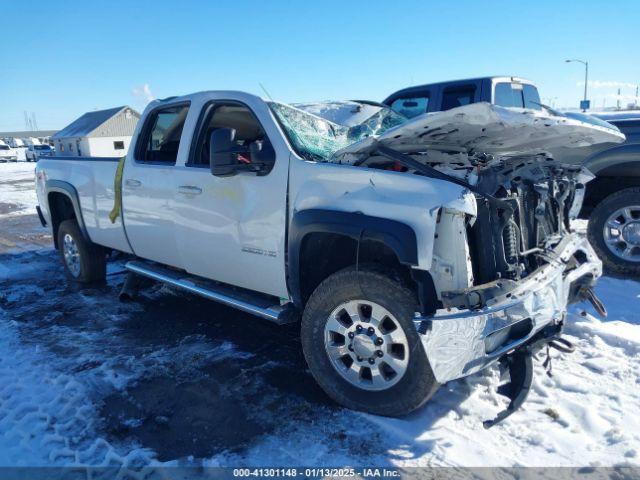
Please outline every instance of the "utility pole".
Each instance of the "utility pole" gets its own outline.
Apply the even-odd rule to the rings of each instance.
[[[588,77],[588,61],[581,60],[577,59],[568,59],[564,61],[567,63],[576,62],[582,63],[585,67],[584,93],[584,97],[583,101],[580,106],[585,113],[589,107],[589,103],[587,99]]]

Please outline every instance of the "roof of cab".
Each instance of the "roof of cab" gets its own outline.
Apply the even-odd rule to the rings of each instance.
[[[212,96],[221,97],[230,97],[230,99],[237,98],[250,98],[263,100],[260,96],[247,92],[236,90],[206,90],[178,96],[172,96],[154,100],[149,105],[158,105],[166,103],[177,103],[187,101],[192,101],[200,99],[206,99]]]
[[[498,75],[488,76],[470,78],[444,81],[437,82],[418,85],[404,88],[395,92],[387,97],[383,102],[385,104],[399,97],[403,97],[407,94],[418,92],[428,88],[430,89],[437,88],[444,86],[448,86],[452,84],[457,84],[474,83],[486,80],[498,80],[503,79],[506,81],[513,81],[526,84],[535,85],[533,81],[516,76]]]

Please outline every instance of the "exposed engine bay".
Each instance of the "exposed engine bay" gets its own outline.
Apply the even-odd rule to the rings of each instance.
[[[553,112],[505,108],[485,103],[472,104],[442,112],[424,114],[407,120],[385,107],[364,102],[329,102],[294,106],[273,103],[271,107],[298,152],[307,159],[425,176],[458,184],[476,194],[477,216],[464,215],[444,208],[439,212],[431,272],[443,307],[472,309],[484,307],[487,301],[504,296],[520,281],[550,261],[550,253],[571,229],[570,220],[578,215],[584,193],[584,186],[593,176],[580,166],[559,164],[549,152],[556,147],[578,147],[608,142],[619,143],[625,138],[617,129],[588,123]],[[467,258],[460,258],[461,249],[468,252]]]
[[[433,272],[442,292],[442,306],[472,309],[484,306],[486,299],[506,294],[515,283],[548,262],[549,251],[559,243],[563,236],[571,230],[570,221],[579,213],[585,184],[594,176],[580,167],[559,164],[546,155],[511,158],[507,161],[486,158],[463,158],[455,153],[453,161],[444,162],[446,156],[441,151],[410,155],[411,159],[424,163],[440,173],[465,182],[473,188],[477,205],[477,216],[463,218],[445,210],[438,213],[439,235],[444,235],[440,246],[437,238],[435,244]],[[419,174],[430,174],[400,164],[400,157],[394,155],[395,160],[385,157],[375,156],[363,163],[372,168],[380,168]],[[459,239],[468,245],[467,271],[452,258],[442,258],[455,241],[456,229]],[[450,285],[443,284],[448,272],[453,279]],[[470,293],[470,286],[482,286]]]

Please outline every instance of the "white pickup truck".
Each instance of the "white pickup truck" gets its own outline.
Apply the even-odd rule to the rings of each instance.
[[[104,280],[107,255],[115,250],[136,256],[126,264],[132,278],[149,277],[281,323],[301,319],[301,344],[312,375],[331,398],[348,407],[384,415],[404,415],[425,403],[440,385],[500,361],[512,375],[506,393],[512,402],[495,420],[507,417],[525,399],[531,380],[531,352],[550,342],[561,348],[559,336],[569,303],[586,296],[598,304],[590,288],[601,273],[601,264],[582,233],[574,231],[569,220],[577,214],[589,173],[579,167],[558,165],[546,152],[548,148],[624,141],[619,131],[533,110],[515,110],[480,103],[407,119],[378,103],[357,101],[288,105],[233,91],[215,91],[152,102],[145,111],[123,164],[116,159],[65,157],[41,158],[35,170],[41,222],[49,225],[69,277],[81,282]]]

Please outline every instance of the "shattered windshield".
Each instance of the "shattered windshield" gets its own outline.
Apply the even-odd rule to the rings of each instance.
[[[326,106],[331,108],[318,108],[318,104],[313,104],[313,108],[300,104],[301,108],[277,102],[269,102],[270,107],[280,122],[297,153],[307,160],[320,161],[326,161],[337,151],[364,138],[374,135],[379,135],[391,128],[406,122],[406,118],[388,108],[362,104],[362,108],[371,108],[372,114],[362,121],[355,124],[347,118],[342,116],[341,124],[326,118],[337,119],[335,108],[345,111],[345,107],[349,107],[353,113],[361,116],[362,110],[358,102],[327,102]]]

